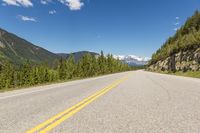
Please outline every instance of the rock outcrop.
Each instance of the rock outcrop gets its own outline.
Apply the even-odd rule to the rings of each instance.
[[[182,51],[178,53],[172,55],[163,60],[161,60],[156,63],[149,66],[148,69],[151,71],[172,71],[172,72],[177,71],[181,71],[185,72],[188,71],[199,71],[200,69],[200,48],[197,49]]]
[[[5,46],[0,40],[0,48],[5,48]]]

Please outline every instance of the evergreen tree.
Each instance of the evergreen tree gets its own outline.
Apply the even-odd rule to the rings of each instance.
[[[66,63],[66,69],[67,77],[65,78],[70,79],[72,79],[74,77],[74,73],[76,68],[75,59],[74,61],[74,56],[71,54],[67,60]]]
[[[66,59],[61,58],[59,62],[58,69],[59,77],[61,80],[65,80],[67,77],[66,64]]]
[[[101,54],[98,58],[90,54],[85,54],[76,64],[73,55],[69,55],[71,56],[67,59],[68,60],[61,58],[57,64],[57,67],[54,66],[53,68],[49,67],[47,64],[33,65],[30,61],[26,61],[24,64],[19,67],[14,67],[14,65],[9,62],[5,62],[0,68],[0,89],[7,88],[12,88],[22,86],[29,86],[50,82],[54,82],[60,80],[64,80],[78,78],[82,78],[95,76],[105,74],[129,70],[130,68],[127,64],[123,64],[121,61],[114,59],[112,55],[110,55],[110,54],[105,57],[103,53],[101,50]],[[196,38],[195,35],[194,38]]]
[[[162,46],[161,48],[156,51],[157,52],[152,55],[152,59],[149,64],[154,64],[160,60],[162,60],[172,55],[181,51],[185,51],[188,49],[195,49],[199,47],[200,47],[200,12],[198,11],[196,11],[192,17],[188,18],[185,24],[178,30],[174,36],[169,38]]]
[[[20,70],[21,70],[21,76],[20,76],[22,79],[21,78],[22,82],[21,80],[21,85],[30,85],[31,81],[30,83],[32,77],[31,76],[31,69],[32,69],[30,61],[26,61],[22,66]]]
[[[100,56],[98,59],[99,69],[100,69],[99,74],[105,74],[106,72],[106,57],[105,59],[104,54],[102,50]]]
[[[14,85],[14,66],[8,61],[7,60],[3,66],[2,65],[1,76],[1,87],[6,88],[14,87],[15,83]]]

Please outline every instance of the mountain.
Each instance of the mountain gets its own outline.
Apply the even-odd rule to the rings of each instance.
[[[33,44],[17,36],[2,29],[0,29],[0,60],[1,64],[4,60],[8,60],[16,64],[20,64],[28,60],[34,63],[42,63],[46,62],[50,64],[52,64],[55,60],[59,58],[59,56],[51,52]]]
[[[70,54],[61,53],[60,54],[56,54],[49,51],[45,49],[35,45],[17,36],[2,29],[0,29],[0,64],[1,64],[6,60],[8,60],[15,64],[21,64],[27,61],[28,60],[33,63],[39,64],[42,63],[47,63],[50,65],[51,65],[57,60],[62,57],[67,58],[68,58]],[[78,52],[70,53],[73,55],[74,55],[76,61],[77,61],[85,54],[91,54],[95,56],[99,56],[99,54],[94,52],[85,51],[82,51]]]
[[[127,56],[121,55],[114,55],[114,58],[117,59],[118,59],[130,65],[131,66],[140,66],[147,65],[149,60],[151,59],[147,57],[140,57],[133,55],[125,55]]]
[[[83,56],[83,55],[88,54],[90,54],[97,57],[99,56],[99,54],[94,52],[84,51],[80,51],[78,52],[70,53],[74,56],[75,60],[75,61],[79,61]],[[69,54],[61,53],[57,53],[58,56],[60,56],[64,58],[67,58],[71,55]]]
[[[152,55],[152,59],[149,64],[149,70],[156,71],[199,71],[200,69],[200,12],[196,11],[192,17],[188,18],[186,22],[175,34],[175,35],[169,38],[160,49],[159,49]]]

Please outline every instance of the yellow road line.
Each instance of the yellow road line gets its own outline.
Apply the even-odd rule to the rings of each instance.
[[[127,75],[126,77],[120,79],[116,81],[110,85],[98,91],[92,95],[86,98],[77,104],[58,114],[54,116],[46,121],[35,127],[27,131],[26,133],[34,133],[38,132],[41,133],[45,133],[51,130],[60,124],[64,121],[71,117],[73,115],[78,112],[83,108],[95,100],[109,91],[118,85],[122,82],[127,79]]]

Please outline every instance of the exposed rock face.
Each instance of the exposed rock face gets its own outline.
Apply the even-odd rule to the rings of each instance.
[[[0,37],[1,37],[6,33],[4,31],[0,29]]]
[[[4,31],[0,29],[0,38],[1,40],[1,38],[4,34],[5,32]],[[0,48],[5,48],[5,45],[0,41]]]
[[[5,48],[5,46],[0,40],[0,48]]]
[[[200,48],[193,50],[182,51],[173,55],[169,57],[164,60],[158,61],[156,64],[150,65],[148,69],[152,71],[185,71],[199,71],[200,69]]]

